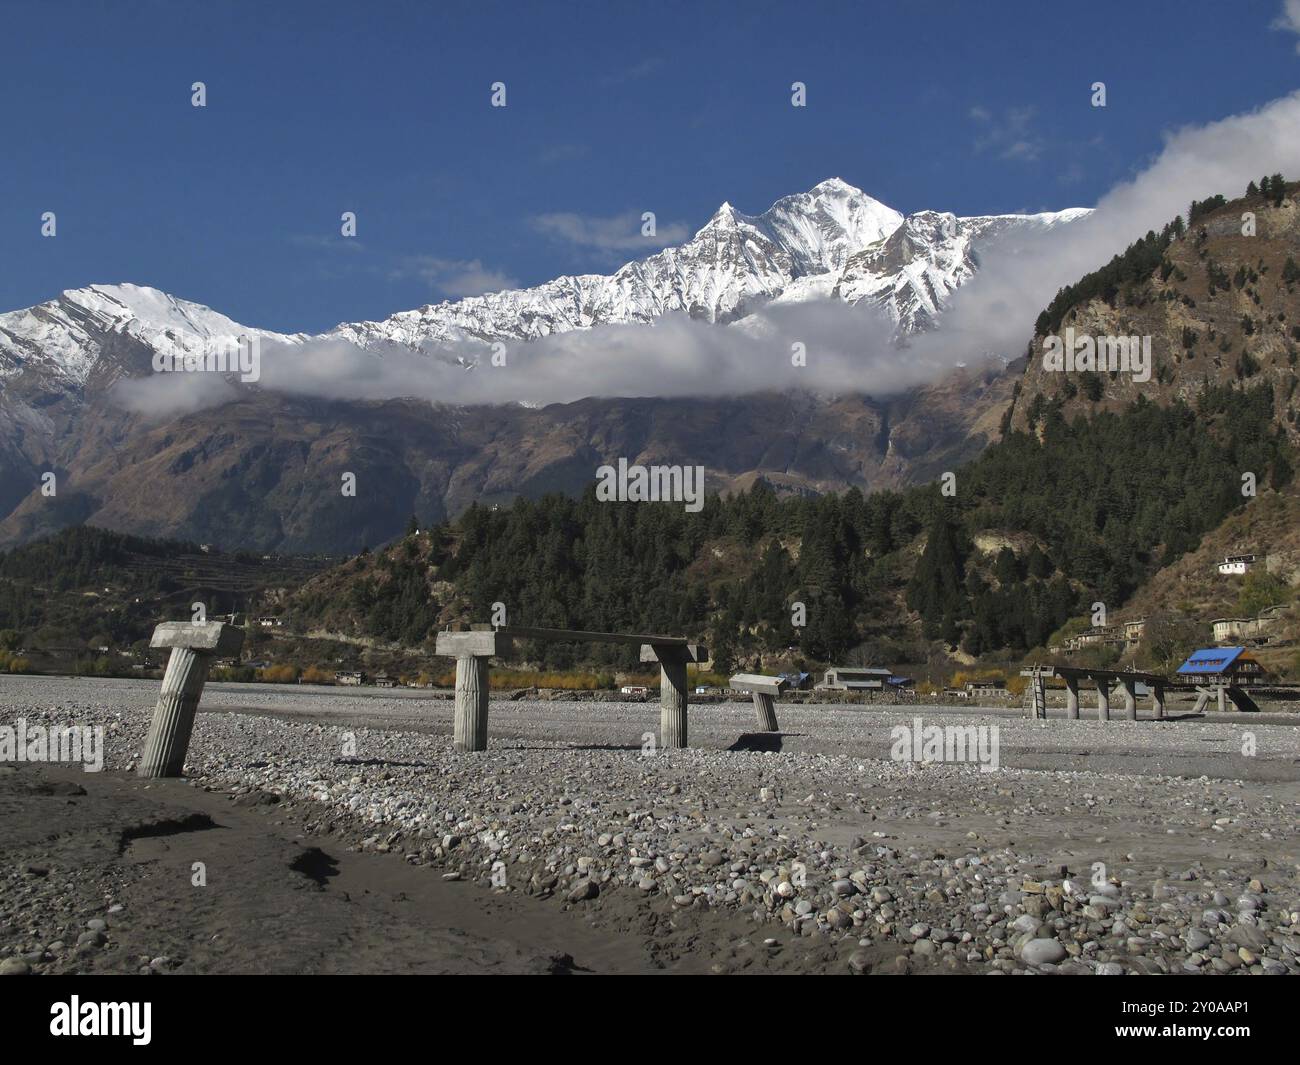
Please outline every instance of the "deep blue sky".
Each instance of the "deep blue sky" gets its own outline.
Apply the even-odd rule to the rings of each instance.
[[[527,286],[567,272],[603,272],[646,253],[579,243],[539,227],[537,217],[560,212],[598,220],[656,211],[660,228],[699,228],[723,200],[754,214],[781,196],[837,175],[903,212],[932,207],[970,214],[1088,205],[1159,151],[1163,131],[1245,110],[1294,90],[1300,68],[1295,35],[1271,28],[1281,1],[874,3],[414,3],[0,2],[5,57],[0,66],[0,311],[27,306],[86,283],[132,281],[205,303],[250,326],[318,332],[340,321],[382,317],[504,278]],[[338,236],[343,210],[359,214],[356,242]],[[1106,81],[1108,107],[1091,108],[1089,85]],[[790,107],[790,84],[807,82],[808,107]],[[40,214],[57,212],[58,237],[40,237]],[[506,82],[508,107],[489,107],[489,86]],[[207,82],[208,107],[192,108],[190,85]]]

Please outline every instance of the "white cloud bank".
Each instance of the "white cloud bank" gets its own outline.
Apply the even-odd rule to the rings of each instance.
[[[287,393],[345,399],[412,397],[453,404],[565,402],[591,396],[722,396],[789,388],[821,392],[887,394],[933,380],[957,364],[1023,354],[1037,316],[1059,289],[1099,266],[1136,239],[1185,212],[1191,200],[1215,195],[1240,196],[1249,181],[1274,172],[1300,177],[1300,91],[1251,112],[1167,134],[1163,149],[1132,179],[1109,191],[1089,217],[1036,238],[993,246],[983,254],[979,274],[955,294],[938,330],[913,338],[901,349],[890,343],[891,324],[869,310],[832,301],[768,307],[738,326],[717,327],[673,315],[652,326],[608,325],[507,346],[505,367],[491,366],[485,344],[441,353],[369,352],[338,341],[263,349],[261,386]],[[121,384],[121,399],[136,410],[188,409],[231,399],[230,385],[194,380],[164,383],[133,380]],[[791,365],[792,344],[805,345],[807,366]],[[480,362],[469,372],[455,362],[457,357]]]

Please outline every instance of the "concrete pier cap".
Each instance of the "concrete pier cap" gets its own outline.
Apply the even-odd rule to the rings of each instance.
[[[184,648],[197,653],[204,653],[219,657],[229,657],[238,653],[243,646],[244,630],[222,622],[208,622],[198,623],[181,621],[159,623],[151,636],[150,647],[155,649],[168,648]]]

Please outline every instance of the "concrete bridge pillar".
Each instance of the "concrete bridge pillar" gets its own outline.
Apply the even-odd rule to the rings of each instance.
[[[660,745],[665,748],[683,748],[688,746],[688,714],[687,663],[707,661],[707,651],[703,646],[694,644],[642,644],[640,658],[643,663],[659,663],[661,671],[660,701],[661,705]]]
[[[779,731],[775,710],[774,696],[764,692],[754,691],[752,696],[756,712],[758,730],[765,732],[775,732]]]
[[[237,655],[245,636],[241,629],[220,622],[165,622],[156,627],[150,643],[151,648],[171,648],[159,697],[137,771],[138,776],[146,778],[176,777],[182,774],[197,709],[212,658]]]
[[[1217,708],[1220,713],[1227,713],[1227,689],[1226,685],[1221,684],[1216,687],[1217,704]]]
[[[1097,688],[1097,713],[1099,721],[1108,721],[1110,716],[1109,689],[1109,680],[1105,677],[1096,677],[1095,681]]]
[[[435,654],[456,659],[453,726],[453,746],[459,752],[478,752],[487,750],[490,691],[490,658],[499,653],[508,653],[509,639],[490,629],[481,629],[461,632],[439,632],[436,637]]]
[[[1065,677],[1066,689],[1066,711],[1068,719],[1078,719],[1080,715],[1079,706],[1079,691],[1077,678]]]
[[[1164,686],[1159,684],[1152,684],[1151,689],[1154,718],[1161,720],[1165,719],[1165,693]]]
[[[453,743],[455,750],[463,752],[487,751],[490,690],[488,657],[476,655],[457,656],[456,664],[454,720],[453,725]]]
[[[1136,682],[1132,679],[1120,677],[1120,681],[1123,691],[1125,716],[1128,720],[1137,721],[1137,710],[1135,686]]]

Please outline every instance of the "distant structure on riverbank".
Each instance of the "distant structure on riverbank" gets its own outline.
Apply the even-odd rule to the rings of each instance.
[[[1204,678],[1238,685],[1264,682],[1267,678],[1267,671],[1243,646],[1206,648],[1195,650],[1177,670],[1178,675],[1191,678]]]
[[[900,689],[911,683],[910,678],[895,676],[890,669],[878,667],[844,667],[832,666],[826,670],[822,682],[815,686],[817,690],[875,691],[890,689]]]

